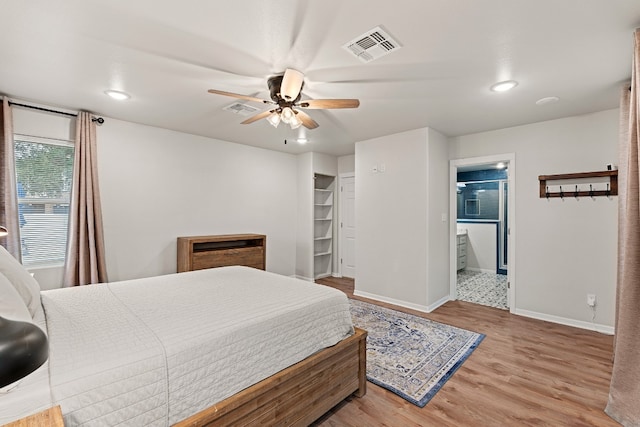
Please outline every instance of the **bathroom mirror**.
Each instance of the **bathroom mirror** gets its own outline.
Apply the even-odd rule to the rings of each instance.
[[[478,199],[466,199],[465,202],[465,215],[470,216],[476,216],[480,215],[480,200]]]

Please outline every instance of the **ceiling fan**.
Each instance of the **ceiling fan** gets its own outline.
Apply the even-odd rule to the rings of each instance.
[[[304,73],[293,69],[286,69],[283,75],[271,76],[267,82],[269,87],[271,100],[266,100],[259,98],[213,89],[208,90],[209,93],[227,96],[240,99],[272,105],[271,109],[259,113],[243,121],[242,124],[249,124],[259,120],[265,118],[276,128],[281,121],[295,129],[302,125],[309,129],[315,129],[320,125],[301,109],[329,109],[356,108],[360,105],[358,99],[315,99],[300,100],[304,83]]]

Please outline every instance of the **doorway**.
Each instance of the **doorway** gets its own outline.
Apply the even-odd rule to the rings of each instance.
[[[511,153],[502,155],[450,160],[450,249],[450,296],[452,300],[460,299],[501,308],[508,308],[512,313],[515,308],[515,226],[515,200],[514,196],[515,182],[515,155]],[[503,167],[504,173],[490,173],[498,167]],[[503,294],[495,296],[491,294],[494,290]],[[506,305],[503,299],[506,287]],[[467,181],[459,184],[459,172],[462,181]],[[475,172],[484,170],[485,175]]]

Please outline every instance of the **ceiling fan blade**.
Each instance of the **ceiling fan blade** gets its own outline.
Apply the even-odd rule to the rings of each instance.
[[[273,111],[274,110],[266,110],[251,117],[240,123],[243,124],[249,124],[264,118],[270,115]]]
[[[308,100],[304,100],[299,102],[296,106],[303,108],[312,109],[332,109],[353,108],[357,108],[360,104],[359,99],[310,99]]]
[[[294,101],[298,96],[302,88],[303,81],[304,77],[303,73],[294,69],[286,69],[283,77],[280,89],[280,96],[287,101]]]
[[[257,102],[262,103],[273,103],[270,101],[265,100],[258,98],[234,93],[218,90],[213,89],[209,89],[208,92],[214,94],[215,94],[232,97],[234,98]]]
[[[313,129],[318,128],[319,124],[303,111],[297,110],[296,113],[298,117],[302,122],[302,123],[305,127],[309,129]]]

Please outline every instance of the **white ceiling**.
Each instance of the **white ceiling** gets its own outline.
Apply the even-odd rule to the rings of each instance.
[[[619,84],[630,78],[633,30],[640,25],[640,0],[308,0],[183,0],[0,0],[0,92],[16,99],[65,108],[88,110],[108,117],[292,153],[314,151],[337,155],[354,153],[354,142],[429,125],[449,137],[615,108],[618,104]],[[266,79],[290,66],[306,73],[304,95],[308,98],[359,98],[362,106],[354,110],[306,110],[321,126],[308,132],[309,144],[296,144],[297,131],[271,127],[264,119],[246,126],[239,123],[246,118],[221,109],[235,99],[206,93],[209,88],[268,98]],[[404,47],[386,56],[364,65],[341,46],[380,24]],[[507,79],[517,80],[520,86],[507,93],[489,92],[489,85]],[[131,93],[130,101],[116,102],[102,93],[109,88]],[[559,102],[538,107],[534,101],[547,96],[559,96]]]

